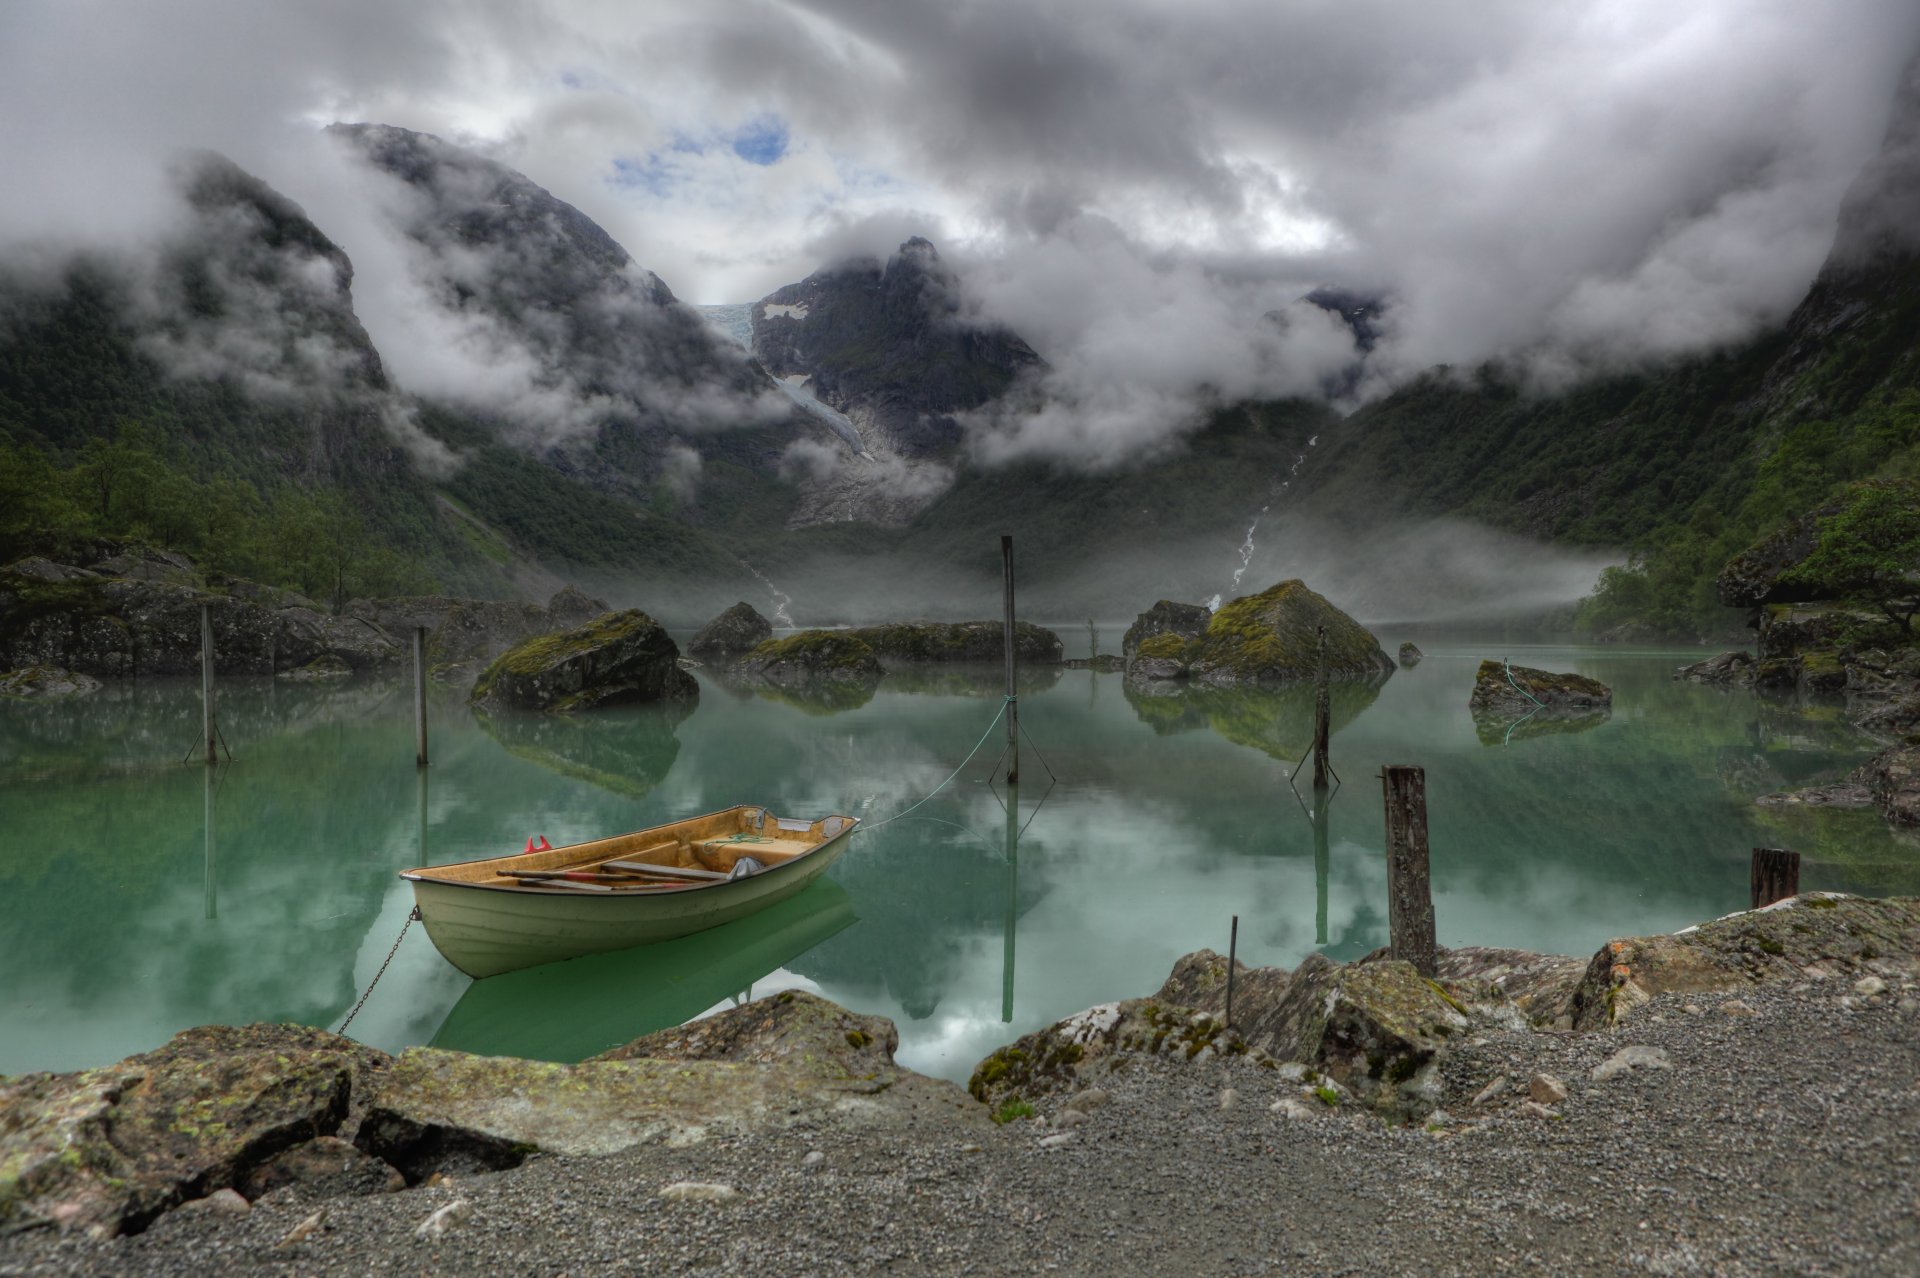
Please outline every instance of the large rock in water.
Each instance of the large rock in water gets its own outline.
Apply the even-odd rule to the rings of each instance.
[[[88,695],[97,691],[101,686],[100,682],[90,676],[53,667],[33,666],[0,674],[0,698],[47,701],[62,700]]]
[[[1187,639],[1171,628],[1137,643],[1128,667],[1128,681],[1137,685],[1182,677],[1217,688],[1245,684],[1273,685],[1315,678],[1319,661],[1319,630],[1325,629],[1328,670],[1333,679],[1380,681],[1396,669],[1373,635],[1352,618],[1297,580],[1284,581],[1258,594],[1235,599],[1213,613],[1200,636]],[[1165,615],[1170,622],[1181,618],[1171,612]]]
[[[952,623],[916,621],[855,628],[848,633],[868,646],[882,662],[913,662],[1000,663],[1004,660],[1005,629],[1002,621],[981,621]],[[1019,662],[1052,664],[1062,661],[1063,645],[1056,632],[1025,622],[1015,622],[1015,653]]]
[[[588,625],[562,633],[530,639],[508,650],[490,665],[475,684],[470,701],[484,710],[519,709],[571,713],[607,704],[692,699],[698,696],[698,684],[678,663],[679,649],[661,626],[642,611],[628,610],[604,615]]]
[[[689,646],[689,655],[704,659],[729,659],[749,652],[772,637],[773,629],[770,622],[747,603],[741,600],[714,618],[695,635]]]
[[[1141,644],[1162,635],[1171,634],[1184,641],[1195,640],[1204,634],[1213,614],[1205,605],[1179,603],[1162,599],[1137,617],[1124,634],[1122,640],[1122,656],[1130,661],[1135,656]]]
[[[1576,674],[1549,672],[1485,659],[1478,669],[1469,704],[1475,712],[1517,716],[1537,712],[1582,715],[1603,713],[1611,709],[1611,690],[1598,680]]]
[[[849,631],[805,630],[786,637],[761,643],[739,663],[738,669],[776,684],[791,685],[817,681],[859,683],[877,682],[885,672],[870,646]]]
[[[107,1067],[71,1074],[33,1074],[0,1080],[0,1232],[37,1221],[109,1235],[143,1230],[154,1217],[183,1201],[243,1183],[252,1169],[292,1146],[336,1132],[347,1117],[353,1089],[385,1068],[384,1055],[322,1030],[287,1025],[258,1025],[242,1028],[211,1026],[184,1031],[165,1046]]]

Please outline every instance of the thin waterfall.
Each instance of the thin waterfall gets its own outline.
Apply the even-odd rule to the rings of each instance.
[[[1255,550],[1255,534],[1263,518],[1288,491],[1294,478],[1307,458],[1307,450],[1303,451],[1295,456],[1284,477],[1278,480],[1270,491],[1267,502],[1263,504],[1248,525],[1245,536],[1237,552],[1239,561],[1232,573],[1227,592],[1216,593],[1208,603],[1209,610],[1217,611],[1227,597],[1234,597],[1249,566]],[[1309,438],[1305,448],[1309,450],[1317,444],[1317,435]]]

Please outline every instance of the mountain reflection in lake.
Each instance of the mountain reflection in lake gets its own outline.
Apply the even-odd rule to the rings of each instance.
[[[1332,760],[1347,784],[1315,812],[1284,781],[1311,739],[1311,690],[1188,692],[1173,698],[1129,697],[1117,673],[1034,671],[1021,687],[1025,753],[1017,873],[1006,857],[1004,787],[990,785],[998,736],[933,800],[885,826],[947,779],[999,710],[999,671],[939,669],[893,674],[848,708],[729,692],[702,668],[702,699],[690,712],[610,711],[576,721],[477,721],[455,694],[435,702],[429,774],[414,769],[410,702],[404,684],[314,688],[229,680],[221,717],[235,762],[216,771],[179,762],[200,728],[192,681],[115,688],[68,706],[0,705],[0,931],[8,940],[9,980],[0,996],[0,1073],[99,1064],[155,1045],[188,1024],[284,1019],[334,1025],[384,960],[412,902],[398,869],[513,851],[536,833],[559,845],[751,801],[792,816],[847,812],[874,821],[830,873],[845,910],[774,921],[770,937],[744,936],[703,985],[669,953],[542,977],[536,1016],[481,1011],[506,995],[461,1000],[470,987],[414,928],[352,1032],[385,1049],[491,1024],[515,1050],[559,1052],[736,993],[799,985],[899,1024],[903,1063],[960,1080],[992,1046],[1094,1003],[1152,992],[1182,952],[1225,947],[1230,915],[1240,915],[1243,960],[1291,965],[1316,948],[1350,958],[1386,941],[1378,770],[1386,762],[1426,767],[1440,940],[1586,953],[1611,936],[1669,930],[1744,906],[1749,848],[1763,843],[1800,849],[1805,887],[1885,893],[1920,889],[1920,858],[1870,814],[1756,811],[1754,794],[1839,773],[1873,748],[1839,725],[1668,676],[1690,654],[1568,648],[1513,652],[1530,665],[1589,673],[1615,687],[1612,717],[1580,733],[1522,736],[1487,750],[1466,707],[1480,649],[1426,643],[1427,660],[1376,688],[1336,687]],[[624,987],[647,1017],[605,1020]],[[1060,780],[1043,804],[1039,757]]]

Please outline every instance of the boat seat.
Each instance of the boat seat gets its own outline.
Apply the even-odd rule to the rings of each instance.
[[[734,860],[744,856],[751,856],[769,866],[789,860],[810,850],[818,844],[808,840],[757,837],[752,840],[731,837],[695,842],[691,849],[696,860],[711,869],[722,871],[730,869]]]

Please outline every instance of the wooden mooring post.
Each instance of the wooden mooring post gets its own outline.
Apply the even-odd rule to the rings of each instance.
[[[217,761],[217,729],[215,709],[213,635],[209,605],[202,604],[201,610],[204,762],[213,766]]]
[[[1391,958],[1410,962],[1423,976],[1434,976],[1436,955],[1435,921],[1430,882],[1430,858],[1423,768],[1391,764],[1383,769]]]
[[[1238,915],[1233,915],[1231,921],[1229,950],[1227,972],[1226,1001],[1224,1019],[1225,1025],[1230,1028],[1233,1023],[1232,1015],[1235,978],[1235,969],[1237,965],[1237,939]]]
[[[1326,628],[1320,625],[1317,629],[1318,643],[1318,659],[1313,748],[1314,765],[1312,783],[1316,790],[1327,789],[1329,769],[1328,752],[1330,721],[1330,681],[1328,661]]]
[[[1002,535],[1001,540],[1003,564],[1004,622],[1005,704],[1008,764],[1006,779],[1010,786],[1018,783],[1019,772],[1019,738],[1016,678],[1015,582],[1012,535]]]
[[[1003,927],[1003,962],[1002,1023],[1012,1023],[1015,985],[1018,890],[1018,787],[1015,781],[1008,788],[1005,830],[1005,855],[1007,863],[1007,889]]]
[[[424,655],[426,629],[416,626],[413,635],[413,652],[415,680],[416,766],[424,769],[429,763],[428,753],[426,697],[427,678]]]
[[[1752,849],[1750,878],[1751,890],[1751,908],[1757,909],[1799,894],[1800,854],[1791,850],[1756,847]]]

